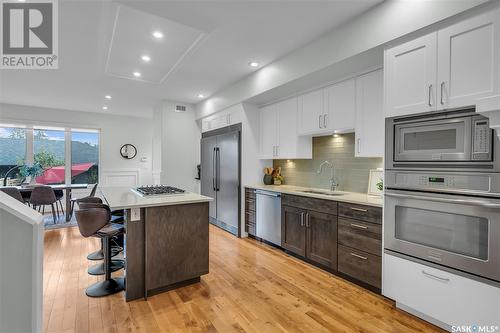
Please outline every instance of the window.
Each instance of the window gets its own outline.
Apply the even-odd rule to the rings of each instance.
[[[64,129],[59,130],[49,129],[33,129],[33,158],[34,162],[40,164],[44,170],[43,174],[36,178],[36,182],[40,184],[65,184],[65,133]]]
[[[93,184],[98,182],[99,156],[99,133],[96,131],[73,130],[71,134],[71,160],[72,164],[71,169],[71,183],[82,183]]]
[[[36,182],[40,184],[46,184],[85,183],[90,184],[97,183],[99,178],[99,148],[100,132],[96,130],[55,127],[14,125],[0,124],[0,186],[4,185],[4,180],[6,185],[18,185],[27,180],[19,174],[19,166],[38,164],[43,168],[43,174],[36,177]]]
[[[26,159],[26,129],[17,127],[8,127],[8,125],[3,125],[0,129],[0,186],[4,185],[19,185],[23,180],[19,174],[19,170],[10,170],[20,164],[23,164]],[[5,177],[8,171],[7,180]]]

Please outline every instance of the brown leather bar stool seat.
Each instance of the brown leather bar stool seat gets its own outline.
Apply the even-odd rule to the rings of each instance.
[[[109,206],[103,204],[101,199],[95,197],[91,198],[87,197],[88,198],[82,198],[78,203],[79,209],[100,208],[106,209],[110,213]],[[92,266],[88,268],[88,274],[93,275],[105,275],[105,263],[100,263]],[[91,258],[101,258],[96,260],[101,260],[105,258],[104,251],[105,246],[103,238],[101,238],[101,249],[92,253],[87,256],[87,259]],[[120,270],[124,267],[124,260],[111,260],[109,269],[113,272]],[[111,245],[111,257],[117,256],[123,249],[123,247]],[[112,237],[110,241],[116,244],[116,237]],[[112,215],[109,223],[114,223]],[[122,235],[117,235],[119,238]],[[89,259],[94,260],[96,259]]]
[[[109,209],[105,204],[100,207],[90,207],[88,208],[82,207],[75,213],[79,229],[83,237],[98,237],[102,239],[104,244],[104,261],[105,279],[93,284],[86,289],[86,295],[90,297],[103,297],[125,290],[125,282],[123,277],[117,278],[111,278],[111,246],[110,239],[125,232],[124,226],[118,224],[110,223],[111,217]]]

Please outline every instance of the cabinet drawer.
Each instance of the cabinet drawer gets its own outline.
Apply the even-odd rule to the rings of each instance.
[[[349,247],[380,256],[382,255],[382,226],[379,224],[364,222],[356,220],[339,217],[338,222],[338,243]]]
[[[447,325],[469,325],[473,323],[479,326],[486,325],[500,326],[500,288],[435,268],[384,253],[384,276],[383,295],[390,298],[423,314],[438,320]]]
[[[344,246],[338,244],[338,271],[364,282],[377,288],[381,288],[381,257],[370,254],[359,250]]]
[[[256,200],[245,200],[245,210],[247,211],[251,211],[255,212],[256,210]]]
[[[382,222],[382,208],[378,207],[368,206],[363,205],[340,202],[339,205],[339,216],[341,216],[355,219],[369,222],[381,224]]]
[[[337,215],[337,201],[328,200],[305,197],[292,195],[282,194],[282,204],[286,205],[300,208],[328,214],[333,215]]]

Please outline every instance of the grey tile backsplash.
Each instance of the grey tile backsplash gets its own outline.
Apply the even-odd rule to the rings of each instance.
[[[325,167],[322,174],[317,174],[318,166],[325,160],[332,162],[335,168],[335,180],[339,185],[337,189],[339,190],[363,193],[367,192],[369,177],[369,170],[383,167],[383,162],[382,158],[354,158],[355,144],[354,132],[335,137],[331,135],[327,136],[313,138],[313,160],[273,160],[273,167],[281,166],[283,175],[285,178],[285,184],[290,185],[330,189],[330,169]]]

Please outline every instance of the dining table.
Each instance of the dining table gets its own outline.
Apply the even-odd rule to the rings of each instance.
[[[61,190],[65,191],[65,210],[66,210],[65,214],[66,222],[70,222],[72,213],[71,210],[71,200],[72,190],[79,189],[87,189],[89,184],[81,184],[61,184],[45,185],[50,187],[54,190]],[[15,187],[21,192],[32,192],[34,187],[38,185],[22,185]]]

